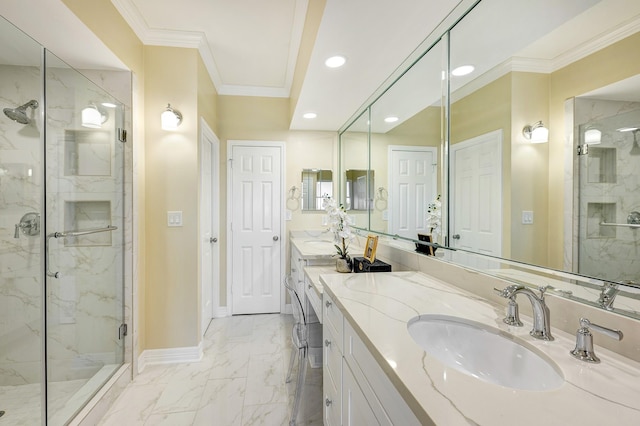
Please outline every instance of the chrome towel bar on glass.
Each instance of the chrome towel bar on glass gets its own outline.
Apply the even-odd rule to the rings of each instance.
[[[46,275],[55,278],[60,278],[60,272],[51,272],[49,268],[49,240],[52,238],[56,238],[74,237],[91,234],[103,232],[110,232],[119,229],[115,226],[111,226],[111,225],[104,228],[95,228],[83,230],[66,231],[60,232],[55,232],[47,235],[45,247],[46,260],[45,258],[46,266]]]
[[[632,224],[624,223],[626,224],[618,223],[612,223],[600,222],[600,225],[603,226],[610,226],[625,227],[636,228],[640,228],[640,224]]]

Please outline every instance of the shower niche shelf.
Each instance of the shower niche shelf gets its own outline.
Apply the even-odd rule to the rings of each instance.
[[[616,238],[616,227],[608,226],[602,226],[601,223],[616,223],[616,203],[590,202],[587,205],[587,239]]]
[[[600,147],[595,147],[589,146],[588,163],[588,173],[587,175],[589,183],[616,183],[617,179],[616,157],[617,155],[616,148]]]
[[[97,130],[65,130],[64,141],[64,172],[65,176],[111,176],[111,142],[112,138],[110,132]]]
[[[111,201],[65,201],[65,212],[64,229],[69,231],[74,230],[81,230],[99,228],[104,228],[111,225]],[[111,237],[112,232],[103,232],[74,237],[68,237],[64,238],[64,245],[68,247],[81,246],[111,246],[112,242]]]

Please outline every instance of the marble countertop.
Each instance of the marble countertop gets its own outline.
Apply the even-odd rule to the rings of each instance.
[[[303,259],[308,260],[318,259],[327,260],[331,260],[336,251],[332,239],[312,237],[293,237],[289,239],[291,243],[297,249]]]
[[[417,416],[422,419],[430,418],[437,425],[494,425],[498,424],[543,425],[636,425],[640,424],[640,364],[599,346],[597,341],[608,338],[594,332],[595,353],[601,358],[601,364],[591,364],[574,359],[568,352],[575,347],[575,335],[552,328],[555,340],[550,342],[537,340],[528,335],[531,328],[531,318],[521,315],[525,327],[511,327],[502,322],[505,312],[503,307],[418,272],[395,272],[362,274],[320,274],[320,280],[326,293],[331,296],[362,339],[396,388]],[[543,353],[555,362],[564,375],[565,383],[558,389],[546,391],[516,390],[485,382],[446,366],[428,354],[412,340],[407,330],[407,321],[421,314],[439,314],[456,316],[479,322],[510,333],[527,346]]]

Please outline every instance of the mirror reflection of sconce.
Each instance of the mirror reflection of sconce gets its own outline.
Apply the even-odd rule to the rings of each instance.
[[[82,109],[81,114],[81,124],[83,127],[97,129],[101,128],[103,124],[107,121],[108,117],[108,113],[100,109],[93,103]]]
[[[173,130],[177,129],[182,122],[182,114],[177,110],[172,108],[169,103],[166,108],[161,115],[161,126],[163,130]]]
[[[524,126],[523,131],[523,135],[526,140],[531,143],[544,143],[548,142],[549,130],[544,125],[542,121],[539,121],[531,125]]]

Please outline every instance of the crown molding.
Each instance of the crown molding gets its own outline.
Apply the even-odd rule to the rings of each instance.
[[[623,25],[605,34],[596,37],[569,51],[557,57],[552,60],[552,71],[555,71],[586,57],[600,50],[640,31],[640,16],[635,16],[629,20]]]
[[[302,36],[308,5],[308,0],[296,0],[286,72],[285,79],[283,87],[269,87],[234,85],[224,84],[219,72],[213,55],[204,34],[199,32],[154,29],[150,28],[140,12],[131,0],[110,0],[144,45],[161,46],[198,49],[204,64],[219,95],[274,97],[289,97]]]

